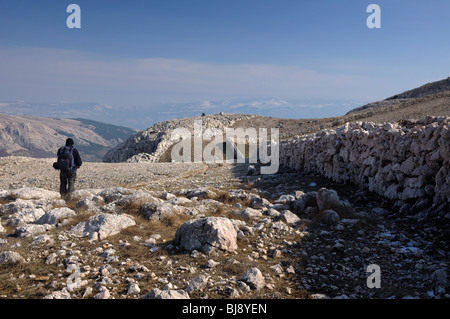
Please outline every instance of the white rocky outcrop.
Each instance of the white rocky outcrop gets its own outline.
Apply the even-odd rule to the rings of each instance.
[[[43,225],[33,224],[29,223],[31,224],[25,224],[15,229],[15,235],[19,237],[29,237],[38,234],[44,233],[50,230],[55,226],[53,225],[45,224]]]
[[[91,217],[84,221],[72,227],[69,233],[72,235],[79,237],[87,237],[92,240],[102,240],[108,237],[119,233],[123,229],[132,226],[136,224],[134,220],[131,216],[124,214],[120,215],[111,213],[101,213]]]
[[[19,190],[8,191],[8,198],[16,198],[15,200],[0,207],[0,214],[6,221],[7,225],[15,227],[30,223],[33,223],[39,219],[48,211],[57,206],[62,206],[67,203],[63,200],[59,199],[61,195],[55,196],[54,192],[36,188],[32,189],[31,188],[25,189],[23,188]],[[12,197],[11,194],[15,194]]]
[[[56,225],[64,221],[64,220],[76,217],[76,212],[73,210],[67,207],[59,207],[61,208],[56,208],[43,214],[39,219],[34,222],[37,224],[45,224]]]
[[[194,120],[201,120],[203,125],[203,130],[210,128],[223,130],[227,127],[231,127],[235,122],[239,120],[253,117],[253,115],[231,114],[220,113],[211,115],[171,120],[157,123],[146,130],[137,133],[133,135],[124,142],[118,145],[104,156],[103,162],[127,162],[131,163],[142,162],[151,162],[155,163],[160,161],[161,157],[174,143],[171,139],[171,133],[176,129],[186,128],[193,133]]]

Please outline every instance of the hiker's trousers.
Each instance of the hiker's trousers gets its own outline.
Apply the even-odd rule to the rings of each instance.
[[[73,173],[69,171],[60,171],[60,193],[61,195],[65,195],[74,191],[74,187],[76,178],[76,173]]]

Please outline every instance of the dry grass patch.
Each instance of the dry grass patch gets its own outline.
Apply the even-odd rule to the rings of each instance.
[[[34,260],[36,261],[26,263],[22,262],[18,263],[11,263],[0,265],[0,294],[8,297],[6,298],[17,298],[40,299],[48,293],[48,286],[50,282],[56,279],[56,275],[59,271],[56,266],[43,264],[43,260]]]
[[[232,214],[233,209],[228,205],[220,205],[216,210],[214,214],[215,216],[224,217],[230,218]]]
[[[211,198],[216,200],[225,204],[232,205],[234,205],[238,203],[242,205],[243,206],[249,206],[250,200],[248,199],[243,199],[238,197],[234,197],[230,195],[230,189],[229,191],[223,190],[218,190],[220,191],[216,191],[217,196],[215,198]]]

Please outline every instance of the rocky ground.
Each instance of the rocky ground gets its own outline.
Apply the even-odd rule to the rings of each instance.
[[[52,169],[52,159],[34,159],[22,157],[0,158],[0,298],[118,298],[262,298],[266,299],[285,298],[449,298],[448,276],[450,213],[443,212],[409,215],[395,207],[389,201],[350,185],[335,184],[319,176],[284,170],[275,175],[249,174],[248,165],[225,164],[125,163],[119,164],[85,163],[78,173],[76,190],[69,198],[61,199],[58,193],[58,172]]]

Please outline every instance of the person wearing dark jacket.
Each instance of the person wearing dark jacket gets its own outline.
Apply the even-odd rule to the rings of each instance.
[[[82,161],[78,151],[74,146],[74,142],[73,139],[69,138],[66,141],[66,145],[58,149],[57,154],[57,162],[59,163],[60,177],[60,195],[64,196],[74,191],[75,187],[76,173],[78,168],[80,168],[82,164]]]

